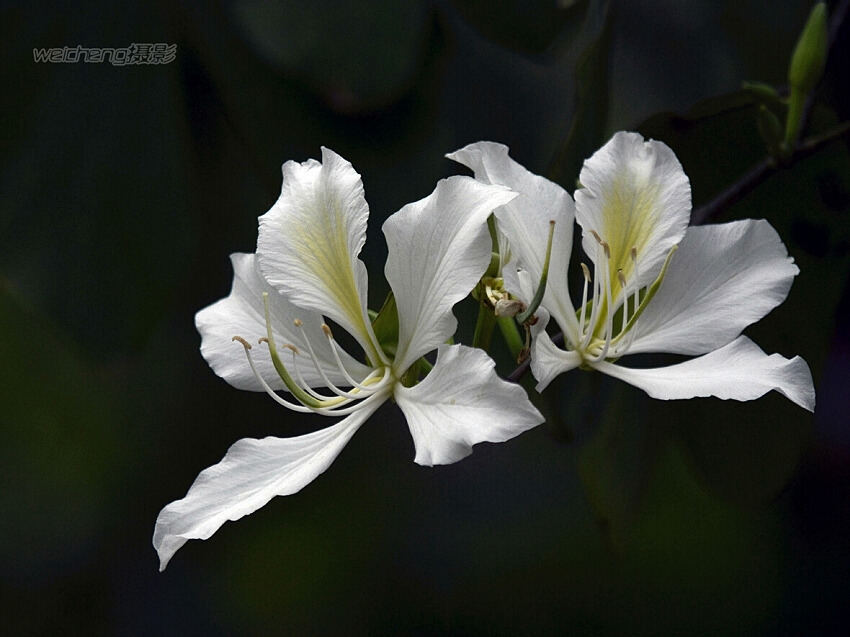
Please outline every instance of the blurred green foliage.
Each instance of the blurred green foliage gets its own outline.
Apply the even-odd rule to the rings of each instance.
[[[364,259],[371,273],[370,307],[378,310],[384,298],[382,221],[406,203],[422,197],[455,168],[442,154],[483,138],[509,144],[513,158],[573,190],[580,163],[616,129],[636,129],[673,147],[691,180],[696,205],[704,204],[764,156],[752,94],[736,91],[743,79],[781,84],[809,2],[500,2],[412,1],[362,3],[83,3],[74,8],[19,5],[3,10],[0,67],[0,370],[0,476],[0,608],[9,634],[233,635],[296,634],[705,634],[800,634],[821,621],[847,626],[839,592],[850,584],[847,519],[836,513],[850,498],[839,486],[850,454],[827,429],[812,430],[812,417],[775,395],[747,404],[709,400],[663,403],[597,375],[576,373],[558,380],[545,398],[549,423],[507,444],[482,447],[458,465],[427,469],[412,464],[413,445],[397,410],[381,409],[324,475],[299,495],[279,499],[204,542],[190,542],[162,575],[150,542],[155,516],[241,436],[300,435],[318,423],[284,411],[262,396],[234,390],[212,374],[199,353],[193,314],[230,289],[229,252],[254,250],[257,218],[277,199],[282,162],[318,157],[321,144],[340,152],[362,173],[371,215]],[[769,179],[714,222],[764,216],[775,226],[801,269],[787,302],[746,332],[767,351],[804,356],[820,384],[823,368],[847,372],[837,344],[846,338],[850,165],[843,141]],[[113,67],[107,64],[36,64],[33,47],[126,46],[134,42],[176,42],[179,58],[168,66]],[[807,134],[821,132],[848,116],[846,67],[830,61]],[[474,304],[461,304],[461,324],[474,321]],[[841,408],[826,401],[817,406],[822,419]],[[504,352],[497,352],[500,371],[512,369]]]

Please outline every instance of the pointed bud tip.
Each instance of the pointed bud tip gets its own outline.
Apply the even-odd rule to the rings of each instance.
[[[810,93],[819,81],[825,65],[829,40],[827,20],[826,3],[820,2],[813,7],[792,55],[789,71],[789,84],[795,89],[804,94]]]

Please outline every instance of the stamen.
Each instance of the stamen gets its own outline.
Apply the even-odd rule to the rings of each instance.
[[[393,379],[388,367],[373,371],[364,381],[358,388],[349,393],[343,392],[337,397],[325,397],[311,389],[304,381],[301,375],[299,366],[294,361],[294,357],[300,353],[294,345],[287,344],[282,346],[292,352],[297,377],[306,390],[296,383],[283,364],[278,354],[271,327],[267,293],[263,293],[264,306],[267,331],[267,336],[259,339],[260,343],[267,342],[274,367],[288,389],[301,404],[292,403],[284,399],[275,392],[262,377],[257,369],[250,351],[252,347],[248,341],[240,336],[234,336],[231,340],[241,343],[246,354],[251,370],[265,392],[279,404],[298,413],[316,413],[321,415],[344,416],[352,413],[376,401],[385,399],[386,386],[392,383]],[[316,366],[322,372],[309,343],[305,336],[305,341]],[[333,351],[343,373],[348,377],[334,347]],[[295,325],[301,328],[301,321],[296,319]],[[329,388],[336,389],[330,382]],[[382,378],[375,380],[380,373]],[[325,332],[330,337],[329,329]]]
[[[606,288],[605,287],[606,295],[605,301],[606,305],[606,323],[604,335],[604,346],[601,352],[595,362],[603,360],[607,355],[611,344],[613,328],[613,316],[612,305],[613,299],[610,274],[607,269],[610,264],[606,260],[606,270],[605,274]],[[607,243],[602,246],[607,248]],[[607,252],[605,256],[609,256]]]
[[[382,392],[377,391],[388,383],[380,383],[371,388],[373,392],[365,397],[362,401],[351,404],[352,401],[345,401],[340,399],[334,404],[326,404],[316,407],[294,404],[285,400],[275,393],[262,378],[255,368],[250,352],[246,349],[250,365],[255,375],[267,393],[279,404],[299,413],[315,413],[328,416],[344,416],[352,413],[364,407],[377,399],[382,399]],[[315,400],[310,396],[305,393],[308,398]]]
[[[250,352],[252,346],[243,338],[239,336],[234,336],[231,341],[237,341],[242,344],[252,371],[266,393],[271,397],[279,404],[292,410],[301,413],[309,413],[315,410],[302,405],[289,402],[285,400],[275,393],[258,372]]]
[[[618,277],[623,293],[624,300],[623,305],[623,314],[621,324],[621,334],[628,322],[629,314],[629,297],[626,279],[621,268],[618,271]]]
[[[363,392],[374,392],[387,383],[390,377],[390,370],[388,366],[384,366],[382,370],[374,369],[364,380],[359,383],[353,379],[346,369],[339,354],[340,347],[336,342],[329,327],[323,323],[322,327],[323,331],[327,337],[338,368],[348,383],[354,388]],[[379,374],[381,374],[381,378],[374,384],[370,382]]]
[[[635,286],[633,300],[634,313],[636,313],[639,305],[640,278],[640,274],[637,259],[637,249],[633,246],[631,249],[631,256],[633,264],[634,275],[633,277]]]
[[[652,299],[660,286],[666,274],[667,269],[674,253],[676,252],[678,246],[674,245],[668,254],[662,267],[661,271],[655,281],[647,288],[643,299],[626,325],[623,332],[615,339],[615,342],[620,339],[625,332],[629,331],[633,331],[634,326],[648,304]]]
[[[326,373],[315,354],[309,339],[304,329],[301,321],[296,319],[295,325],[301,330],[304,343],[305,343],[314,367],[321,377],[324,382],[326,387],[332,391],[335,395],[350,399],[363,398],[356,389],[354,392],[347,392],[340,389],[328,378]],[[328,336],[330,333],[330,329],[325,323],[322,326],[324,334],[329,337],[329,345],[332,336]],[[308,389],[308,392],[321,399],[328,399],[331,397],[321,396]]]
[[[267,335],[266,334],[265,341],[268,345],[271,358],[274,367],[283,382],[295,398],[305,406],[313,410],[328,407],[328,405],[322,403],[306,392],[298,385],[289,373],[279,356],[275,342],[271,324],[270,312],[267,292],[263,292],[263,301]]]
[[[586,333],[581,343],[581,349],[586,349],[592,339],[599,313],[599,298],[604,293],[602,279],[608,280],[610,286],[610,278],[607,272],[607,260],[603,261],[599,248],[604,249],[603,242],[594,231],[590,231],[598,239],[598,245],[596,259],[594,259],[593,290],[593,295],[591,313]],[[600,277],[598,270],[602,268],[603,272]]]
[[[322,394],[311,387],[304,379],[300,370],[300,366],[295,359],[297,353],[295,348],[290,347],[293,358],[293,366],[295,370],[295,376],[301,387],[309,394],[318,400],[323,402],[336,401],[335,397]],[[345,403],[351,402],[350,400],[346,400]],[[321,368],[318,373],[322,374]],[[332,404],[342,404],[336,402]]]
[[[584,262],[580,263],[584,276],[585,282],[583,288],[581,312],[579,326],[579,331],[580,335],[584,327],[584,323],[586,315],[587,304],[588,286],[591,282],[591,276],[588,268]]]
[[[240,336],[237,335],[232,337],[232,341],[237,341],[239,342],[248,350],[252,349],[252,346],[247,340]]]

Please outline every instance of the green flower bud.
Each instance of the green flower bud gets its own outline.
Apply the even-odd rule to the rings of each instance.
[[[804,94],[808,94],[814,89],[821,77],[826,61],[828,45],[828,31],[826,17],[826,3],[820,2],[814,6],[811,12],[793,53],[789,69],[789,85]]]
[[[804,106],[807,97],[814,89],[821,77],[825,64],[828,46],[828,33],[826,21],[826,5],[822,2],[815,5],[811,12],[793,53],[789,69],[789,78],[790,90],[783,153],[789,155],[793,150],[801,131]]]

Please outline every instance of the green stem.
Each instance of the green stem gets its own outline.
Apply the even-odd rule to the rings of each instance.
[[[493,330],[495,326],[496,317],[492,310],[483,303],[479,303],[479,310],[472,345],[474,347],[489,351],[490,344]]]
[[[524,342],[516,323],[513,318],[507,317],[499,317],[497,320],[501,333],[514,359],[518,358],[524,346]]]

